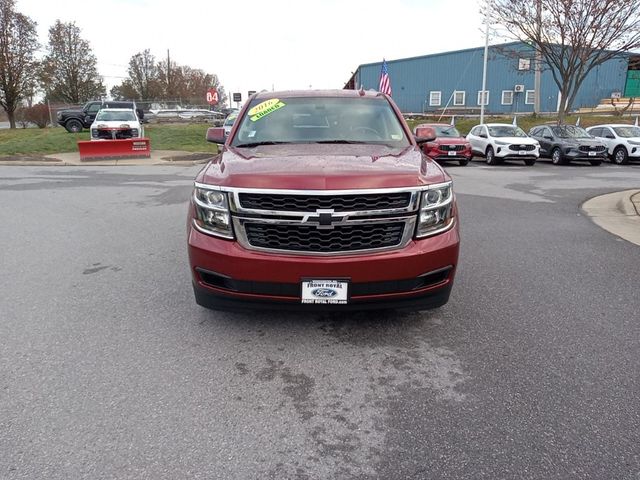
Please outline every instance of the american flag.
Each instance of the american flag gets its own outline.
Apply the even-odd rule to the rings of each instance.
[[[383,58],[383,61],[380,75],[379,86],[379,91],[390,96],[392,95],[392,90],[388,71],[386,62]]]

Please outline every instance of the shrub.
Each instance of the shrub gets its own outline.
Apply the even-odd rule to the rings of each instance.
[[[39,128],[45,128],[50,122],[49,108],[44,103],[40,103],[24,109],[24,118],[29,122],[33,123]]]

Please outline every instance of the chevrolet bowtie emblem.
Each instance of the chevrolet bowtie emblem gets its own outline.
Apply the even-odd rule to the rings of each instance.
[[[333,209],[317,209],[315,214],[308,214],[303,217],[303,223],[312,223],[316,224],[318,229],[333,229],[335,225],[343,222],[347,220],[348,216],[347,215],[335,214]]]

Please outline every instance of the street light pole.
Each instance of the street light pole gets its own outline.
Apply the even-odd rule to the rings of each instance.
[[[537,41],[534,64],[534,89],[535,93],[534,102],[534,112],[536,115],[540,114],[541,82],[541,64],[542,60],[541,51],[539,45],[541,41],[542,21],[541,17],[542,13],[542,9],[541,0],[536,0],[536,5],[537,9],[536,13]]]
[[[489,22],[491,6],[491,0],[487,0],[486,15],[485,21],[486,25],[485,36],[485,40],[484,55],[483,66],[482,87],[481,96],[480,123],[483,125],[484,121],[486,90],[487,68],[488,54],[489,32]]]

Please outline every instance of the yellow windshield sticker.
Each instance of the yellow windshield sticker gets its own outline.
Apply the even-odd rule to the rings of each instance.
[[[267,115],[285,106],[285,103],[276,98],[265,101],[251,108],[248,113],[250,120],[254,122]]]

